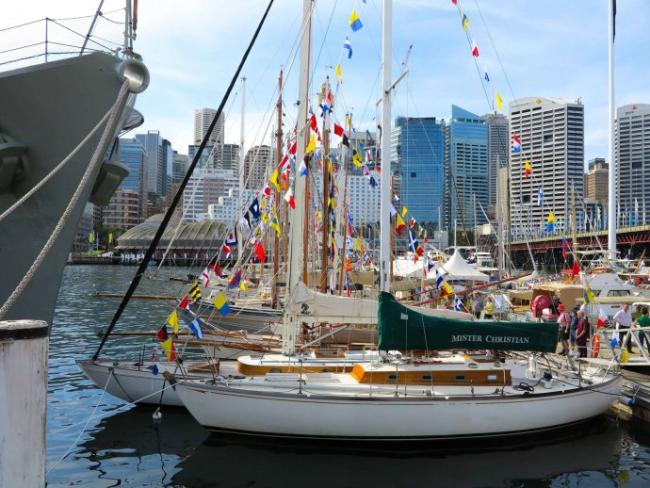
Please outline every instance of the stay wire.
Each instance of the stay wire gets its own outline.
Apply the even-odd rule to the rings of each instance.
[[[191,177],[197,165],[220,116],[240,74],[273,4],[275,0],[269,0],[267,7],[240,62],[233,76],[224,96],[191,164],[162,221],[128,289],[115,314],[94,355],[93,360],[97,359],[106,341],[136,289],[170,220]]]

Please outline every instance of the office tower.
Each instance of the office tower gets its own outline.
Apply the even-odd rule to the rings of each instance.
[[[262,187],[266,179],[272,170],[271,165],[273,154],[270,146],[264,145],[251,147],[247,152],[244,161],[244,187],[253,190],[257,190]],[[267,170],[269,174],[267,176]]]
[[[207,132],[212,121],[217,112],[215,109],[207,108],[200,109],[196,109],[194,119],[194,144],[199,145]],[[208,140],[208,144],[212,146],[219,146],[224,143],[224,114],[222,112]]]
[[[584,178],[584,197],[598,201],[606,207],[608,199],[608,185],[609,165],[606,163],[604,158],[596,158],[589,161],[588,166],[588,170]]]
[[[159,131],[149,131],[145,134],[137,134],[136,139],[141,143],[145,150],[146,157],[145,158],[143,176],[145,194],[151,193],[160,196],[164,195],[164,183],[166,175],[166,171],[165,167],[166,163],[163,147],[163,139],[160,135]]]
[[[486,222],[484,212],[487,212],[488,202],[488,127],[486,122],[483,118],[452,104],[452,117],[450,125],[449,144],[449,161],[451,173],[450,206],[452,219],[456,221],[458,227],[474,231],[475,226]]]
[[[507,117],[502,114],[486,114],[484,118],[487,124],[488,132],[488,215],[493,219],[496,215],[497,184],[499,168],[508,166],[510,145],[509,144],[509,123]]]
[[[396,162],[399,168],[400,188],[400,205],[408,208],[409,215],[413,217],[422,225],[430,225],[439,228],[440,222],[439,215],[443,212],[444,177],[444,121],[440,121],[433,117],[416,118],[412,117],[398,117],[391,136],[391,162]]]
[[[617,205],[618,225],[633,225],[646,221],[646,214],[650,209],[650,199],[645,196],[650,186],[650,104],[632,104],[619,107],[617,113],[616,151],[617,171],[617,188],[618,200]]]
[[[551,98],[528,97],[515,100],[510,104],[510,141],[512,150],[510,156],[510,215],[512,232],[515,237],[522,238],[546,234],[549,214],[553,213],[555,219],[553,231],[567,232],[571,227],[569,220],[573,195],[575,190],[576,214],[580,212],[580,203],[583,197],[584,173],[584,108],[580,100],[574,102]],[[521,141],[521,149],[517,151],[518,143],[512,141]],[[538,196],[544,194],[540,204]]]
[[[218,169],[230,170],[236,173],[239,167],[240,154],[240,148],[238,144],[227,144],[223,143],[218,149],[215,158],[215,167]]]

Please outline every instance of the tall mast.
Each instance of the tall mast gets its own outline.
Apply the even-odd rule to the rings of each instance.
[[[390,269],[391,259],[391,226],[390,221],[391,187],[390,145],[391,127],[391,100],[390,102],[392,55],[392,0],[383,0],[382,32],[382,107],[381,130],[381,185],[380,226],[380,287],[381,291],[389,292],[391,277]]]
[[[322,170],[323,195],[322,218],[322,231],[321,276],[320,285],[322,293],[326,293],[328,281],[329,222],[329,205],[330,185],[329,162],[329,138],[330,134],[329,125],[329,109],[324,113],[323,122],[323,147]],[[328,77],[326,80],[323,84],[321,93],[324,103],[330,89]]]
[[[240,162],[238,174],[238,212],[242,212],[243,202],[244,180],[244,168],[245,152],[244,148],[245,138],[245,89],[246,77],[241,77],[241,114],[240,137]],[[241,237],[237,239],[238,259],[241,259],[242,253],[242,241]],[[251,164],[255,163],[254,159]]]
[[[340,269],[338,277],[338,285],[339,295],[342,295],[345,274],[346,254],[346,249],[349,213],[347,202],[348,198],[347,191],[348,193],[348,152],[345,145],[341,144],[341,166],[343,174],[342,178],[343,182],[343,193],[344,197],[340,209],[342,206],[341,215],[338,220],[340,228],[342,225],[342,238],[340,259],[339,261]],[[348,140],[351,138],[352,128],[352,114],[346,114],[345,125],[345,129]]]
[[[615,0],[609,0],[609,16],[608,71],[609,97],[609,169],[608,192],[608,253],[610,259],[616,259],[616,228],[617,222],[616,217],[616,201],[617,197],[616,192],[617,165],[615,158],[615,103],[614,50],[615,26],[616,5]]]
[[[297,166],[305,157],[305,150],[310,133],[307,119],[310,60],[311,20],[312,0],[303,0],[303,30],[301,38],[301,49],[300,56],[301,64],[299,82],[297,151],[296,156]],[[305,210],[306,204],[305,195],[306,177],[296,174],[294,195],[296,207],[292,214],[290,234],[290,262],[288,287],[291,292],[301,279],[303,267],[303,251],[304,247],[303,236],[305,221]]]
[[[303,15],[301,40],[298,111],[297,126],[297,144],[296,161],[298,166],[305,157],[306,144],[310,134],[309,124],[307,120],[308,96],[310,71],[311,16],[313,0],[303,0]],[[308,178],[295,174],[295,197],[296,207],[292,213],[292,219],[290,227],[289,266],[288,295],[293,291],[300,281],[303,268],[303,254],[304,248],[303,233],[304,229],[306,204],[305,197],[305,183]],[[291,317],[284,316],[283,354],[293,355],[295,351],[297,325]]]
[[[282,157],[283,144],[282,143],[283,136],[282,127],[282,100],[283,78],[283,71],[280,70],[278,81],[278,99],[276,108],[277,112],[276,148],[276,165],[279,167]],[[277,308],[278,302],[278,288],[277,284],[278,280],[280,249],[280,241],[277,231],[274,235],[273,262],[272,293],[272,308]],[[279,216],[280,206],[280,194],[276,189],[275,196],[275,205],[276,215]]]

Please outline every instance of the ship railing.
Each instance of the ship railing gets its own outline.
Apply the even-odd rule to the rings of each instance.
[[[125,7],[104,12],[99,11],[94,14],[76,17],[56,18],[46,17],[10,26],[0,28],[0,71],[6,66],[12,68],[25,66],[36,63],[46,62],[93,52],[108,52],[118,55],[126,55],[123,42],[115,41],[123,34],[124,20],[117,20],[119,13],[125,11]],[[24,42],[28,38],[32,42]]]

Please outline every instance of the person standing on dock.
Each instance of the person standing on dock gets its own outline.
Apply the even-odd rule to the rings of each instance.
[[[647,307],[642,307],[640,311],[640,315],[635,322],[637,326],[643,329],[650,328],[650,318],[649,313]],[[643,348],[645,343],[649,353],[650,353],[650,340],[646,334],[645,330],[639,330],[639,343],[641,348]],[[650,334],[650,329],[648,331]]]
[[[588,320],[586,318],[583,310],[577,311],[578,320],[576,332],[576,342],[579,352],[579,358],[587,358],[587,341],[590,335],[590,329]]]
[[[560,330],[560,335],[562,347],[561,355],[568,355],[570,351],[569,343],[570,331],[570,323],[571,319],[568,313],[567,313],[563,304],[561,304],[557,307],[560,313],[557,320]]]
[[[613,320],[616,324],[616,328],[619,332],[619,339],[622,345],[624,344],[625,338],[630,329],[632,322],[632,317],[629,311],[629,304],[623,304],[621,309],[613,316]],[[633,353],[632,348],[631,337],[627,342],[626,346],[629,353]]]

